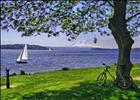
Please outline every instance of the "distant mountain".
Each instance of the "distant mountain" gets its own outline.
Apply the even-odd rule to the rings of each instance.
[[[1,45],[1,49],[23,49],[24,48],[24,44],[12,44],[14,45],[10,44],[6,44],[8,45]],[[36,45],[27,45],[28,47],[28,49],[33,50],[49,50],[49,48],[47,47]]]
[[[94,47],[93,41],[89,40],[78,40],[80,41],[75,41],[75,43],[73,43],[73,47]]]
[[[97,46],[99,45],[94,44],[92,40],[77,40],[79,41],[75,41],[72,45],[72,47],[75,47],[80,48],[78,47],[83,48],[91,48],[91,50],[103,50],[101,49],[108,50],[109,49],[114,50],[118,48],[104,48]],[[140,48],[132,48],[132,50],[136,51],[140,51]]]

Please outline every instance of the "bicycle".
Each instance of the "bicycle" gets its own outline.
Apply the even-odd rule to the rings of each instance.
[[[107,77],[106,74],[109,73],[109,74],[114,81],[114,83],[118,85],[120,88],[127,89],[131,86],[133,85],[133,80],[131,76],[130,76],[126,78],[123,77],[123,74],[122,76],[120,72],[116,73],[120,75],[120,76],[119,80],[118,77],[115,81],[115,77],[110,73],[108,69],[110,66],[107,65],[103,63],[103,64],[105,67],[104,71],[102,73],[101,72],[97,78],[97,85],[100,86],[104,85],[106,81]]]
[[[103,72],[99,74],[99,76],[97,78],[97,85],[100,86],[104,85],[106,81],[107,77],[106,73],[107,74],[108,73],[115,82],[115,77],[109,72],[108,68],[109,68],[111,67],[103,63],[103,66],[105,66],[105,68]]]

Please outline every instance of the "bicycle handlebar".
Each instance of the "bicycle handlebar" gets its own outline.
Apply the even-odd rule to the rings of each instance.
[[[102,65],[105,65],[105,63],[102,63]]]
[[[104,63],[101,65],[105,65],[104,66],[109,68],[111,66],[109,66]]]

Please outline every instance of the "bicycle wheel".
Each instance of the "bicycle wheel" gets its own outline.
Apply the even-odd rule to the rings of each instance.
[[[106,77],[107,79],[106,75],[107,74],[103,72],[103,73],[100,74],[97,78],[97,85],[100,86],[104,85],[105,81],[106,83]]]
[[[123,78],[119,80],[118,81],[118,85],[120,88],[127,89],[131,87],[133,83],[133,80],[131,76],[130,77],[123,79]]]

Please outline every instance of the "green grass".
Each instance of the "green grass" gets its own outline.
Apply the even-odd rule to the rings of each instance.
[[[99,88],[96,84],[96,79],[99,74],[99,73],[103,71],[104,67],[99,67],[97,68],[89,68],[79,69],[64,71],[58,71],[50,72],[38,73],[30,75],[22,75],[12,76],[10,77],[11,83],[12,84],[17,86],[16,88],[8,89],[2,89],[1,92],[1,100],[140,100],[140,81],[133,80],[138,87],[137,89],[133,90],[123,90],[113,86],[113,82],[109,76],[107,81],[105,85]],[[140,76],[140,64],[136,64],[133,68],[132,75],[133,77],[137,77]],[[109,70],[114,76],[115,74],[115,66],[112,66]],[[5,85],[5,77],[1,77],[1,84]]]

